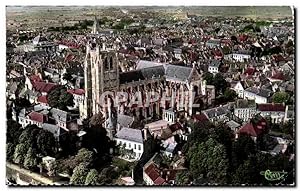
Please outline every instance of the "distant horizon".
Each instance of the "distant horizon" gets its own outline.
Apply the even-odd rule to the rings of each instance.
[[[236,16],[247,17],[252,16],[266,18],[271,17],[276,18],[280,18],[289,17],[293,16],[294,10],[294,6],[208,6],[177,6],[173,5],[169,6],[143,5],[145,6],[135,5],[83,5],[49,5],[45,6],[43,5],[39,6],[35,5],[6,5],[6,13],[22,12],[26,9],[25,15],[29,12],[38,12],[42,10],[47,9],[53,11],[70,11],[70,9],[82,10],[83,9],[92,9],[96,10],[98,9],[103,10],[112,8],[134,10],[139,9],[147,9],[148,11],[159,10],[164,10],[177,11],[178,8],[182,12],[187,12],[201,16]]]

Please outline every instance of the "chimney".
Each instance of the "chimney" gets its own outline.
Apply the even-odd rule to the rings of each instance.
[[[117,132],[119,132],[121,130],[120,125],[121,124],[117,124]]]
[[[134,173],[132,168],[131,177],[134,181]]]
[[[144,135],[144,139],[146,142],[147,138],[147,129],[143,129]]]

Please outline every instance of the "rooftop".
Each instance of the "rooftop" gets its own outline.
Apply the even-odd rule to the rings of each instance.
[[[117,131],[116,138],[123,139],[135,142],[142,143],[143,143],[143,138],[141,130],[135,129],[124,127],[118,132]]]

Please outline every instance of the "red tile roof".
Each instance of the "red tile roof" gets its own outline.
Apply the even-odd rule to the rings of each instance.
[[[38,76],[40,75],[33,75],[29,77],[29,78],[32,83],[38,82],[42,82],[42,79]]]
[[[274,79],[281,80],[283,81],[285,78],[283,73],[281,72],[279,72],[275,74],[270,78]]]
[[[252,67],[248,67],[250,68],[247,68],[245,72],[244,73],[244,74],[253,75],[254,75],[254,74],[256,71],[256,69]]]
[[[84,89],[70,89],[66,91],[71,94],[82,95],[85,93]]]
[[[160,177],[158,177],[154,182],[155,185],[163,185],[161,184],[165,183],[165,179],[164,179]]]
[[[176,123],[169,126],[169,128],[170,128],[172,132],[174,132],[178,130],[183,128],[181,124],[177,122]]]
[[[42,123],[43,123],[45,118],[43,114],[33,111],[34,112],[32,112],[29,114],[28,115],[31,120],[36,121]]]
[[[285,58],[281,55],[274,55],[273,57],[275,61],[276,62],[285,61]]]
[[[158,169],[154,166],[156,165],[153,164],[149,165],[145,171],[145,172],[150,178],[153,182],[158,178],[160,174],[159,175]]]
[[[240,35],[239,38],[240,41],[244,41],[248,39],[248,36],[243,34],[244,35]]]
[[[39,96],[37,100],[37,101],[41,103],[45,103],[48,104],[47,96]]]
[[[31,85],[33,85],[33,87],[36,91],[48,93],[55,87],[58,86],[58,85],[54,83],[39,82],[35,82]]]
[[[284,104],[268,103],[266,104],[258,104],[258,111],[276,111],[280,112],[278,111],[284,112],[285,110],[285,106]]]
[[[239,129],[238,133],[241,134],[246,134],[251,136],[256,137],[259,135],[261,130],[258,129],[254,127],[252,123],[247,123],[247,124],[243,126],[243,127]]]
[[[196,114],[192,116],[192,120],[193,119],[196,121],[201,122],[208,121],[208,119],[206,115],[202,113],[200,114]]]
[[[68,54],[65,58],[65,61],[72,61],[77,57],[74,55],[69,54],[69,56]]]
[[[254,123],[250,122],[246,124],[238,130],[238,134],[246,134],[254,137],[258,137],[257,136],[262,134],[266,129],[266,120],[263,118],[262,118],[256,123],[258,124],[252,124]]]

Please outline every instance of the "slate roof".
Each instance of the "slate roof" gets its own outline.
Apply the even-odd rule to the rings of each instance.
[[[48,40],[44,37],[42,37],[39,35],[37,36],[33,39],[33,44],[37,44],[41,42],[47,41]]]
[[[227,104],[227,105],[222,106],[210,109],[208,109],[202,112],[207,115],[208,118],[212,118],[216,116],[220,116],[222,115],[231,113],[231,111],[229,110],[231,106],[231,104]]]
[[[255,100],[254,100],[238,99],[235,104],[235,108],[251,108],[256,107]]]
[[[9,93],[10,94],[14,94],[18,88],[18,86],[20,82],[13,82],[10,84],[9,85],[7,88],[7,89]]]
[[[117,118],[117,123],[120,124],[121,127],[130,127],[130,126],[133,122],[134,121],[133,117],[127,115],[119,114]]]
[[[45,68],[44,71],[45,71],[52,74],[58,74],[56,70],[51,68]]]
[[[150,79],[153,77],[160,77],[164,76],[165,73],[164,68],[163,66],[154,66],[156,67],[143,68],[139,70],[132,71],[121,73],[120,74],[120,82],[121,84],[128,83],[135,81]]]
[[[211,60],[209,64],[209,66],[214,67],[219,67],[221,63],[219,60]]]
[[[227,122],[226,121],[226,125],[233,130],[241,126],[240,124],[232,120]]]
[[[132,80],[137,81],[139,78],[143,80],[143,76],[147,76],[152,77],[153,73],[156,77],[158,73],[161,76],[165,75],[166,77],[167,78],[181,81],[185,82],[189,77],[192,71],[192,68],[183,66],[175,65],[164,63],[159,63],[150,61],[140,60],[137,65],[137,70],[124,73],[120,73],[120,78],[121,84],[123,80],[124,81],[131,82]],[[126,78],[133,79],[130,81],[131,80],[126,80]],[[135,78],[133,77],[131,76],[135,76]]]
[[[123,128],[118,132],[117,132],[116,136],[117,138],[126,140],[140,143],[143,143],[143,138],[141,130],[135,129],[125,127]]]
[[[164,63],[155,62],[153,61],[142,60],[138,61],[136,68],[136,70],[139,70],[145,68],[150,68],[152,67],[164,65]]]
[[[51,112],[53,118],[58,121],[62,121],[66,122],[68,119],[67,120],[68,115],[69,114],[65,111],[54,108],[53,107],[50,111],[50,114]]]
[[[270,90],[265,89],[261,88],[254,87],[250,87],[245,90],[246,91],[247,91],[255,94],[262,97],[267,97],[265,98],[271,97],[271,96],[273,92]]]
[[[56,137],[58,137],[60,134],[59,129],[61,128],[57,126],[56,125],[47,123],[43,123],[42,125],[42,129],[46,130],[50,132]]]
[[[192,68],[188,67],[173,65],[172,66],[171,64],[166,66],[166,77],[169,79],[173,79],[178,80],[184,82],[188,79],[192,71]]]
[[[221,40],[219,39],[211,39],[209,40],[205,43],[214,44],[220,44],[221,42]]]
[[[164,143],[165,151],[168,152],[173,153],[173,152],[177,145],[177,143],[169,144]]]

